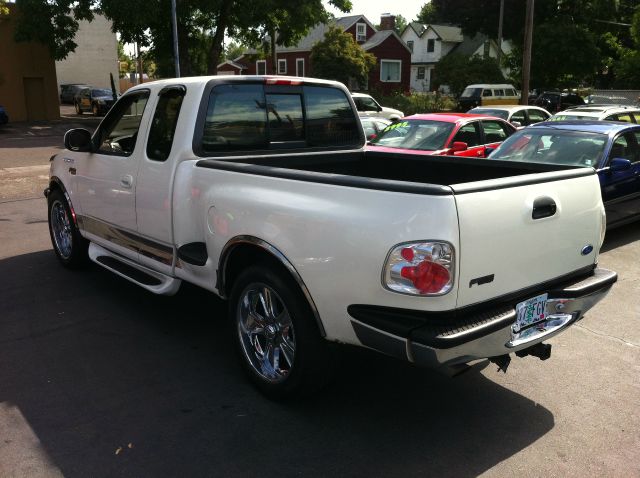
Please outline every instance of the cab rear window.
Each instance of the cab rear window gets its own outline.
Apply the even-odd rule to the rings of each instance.
[[[216,86],[211,90],[204,125],[201,147],[202,153],[207,153],[314,147],[350,146],[359,147],[362,142],[359,123],[348,99],[344,92],[337,88],[309,86],[265,92],[263,84],[227,84]]]

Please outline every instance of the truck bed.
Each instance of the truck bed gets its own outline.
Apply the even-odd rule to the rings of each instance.
[[[443,194],[445,189],[452,185],[510,178],[538,173],[574,170],[557,177],[563,178],[593,174],[593,170],[589,168],[578,169],[562,165],[506,162],[487,159],[482,159],[448,156],[435,156],[367,151],[360,150],[349,152],[337,152],[230,157],[226,158],[204,159],[198,162],[198,166],[229,170],[241,171],[246,173],[281,177],[298,180],[324,182],[349,186],[379,189],[399,190],[399,183],[425,184],[425,188],[408,188],[407,192],[418,192],[428,194]],[[546,181],[553,178],[537,176],[536,181]],[[510,180],[508,185],[516,185],[517,181]]]

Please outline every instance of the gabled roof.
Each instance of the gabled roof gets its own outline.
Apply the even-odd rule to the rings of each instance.
[[[443,42],[453,42],[460,43],[464,40],[461,28],[455,26],[439,25],[431,24],[427,27],[432,29],[438,36]]]
[[[466,37],[464,40],[453,48],[450,53],[454,53],[459,54],[465,56],[470,56],[474,54],[478,48],[479,48],[488,40],[488,36],[483,34],[478,33],[472,38]],[[497,44],[491,40],[495,48],[497,49]]]
[[[246,69],[246,66],[243,65],[230,60],[226,60],[226,61],[219,64],[217,66],[218,70],[221,67],[225,65],[229,65],[235,68],[242,70],[242,69]]]
[[[409,25],[419,37],[427,30],[427,25],[417,22],[410,22]],[[404,34],[404,30],[402,33]]]
[[[409,48],[406,44],[398,35],[395,31],[391,30],[383,30],[375,33],[368,41],[360,46],[366,51],[367,51],[379,45],[391,36],[395,36],[400,44],[406,49],[410,52]]]
[[[375,31],[377,30],[364,15],[354,15],[350,16],[337,18],[326,23],[320,23],[313,27],[297,44],[290,47],[277,46],[277,52],[287,52],[310,51],[315,44],[324,40],[324,37],[330,26],[335,25],[341,28],[343,31],[346,30],[355,24],[361,21],[368,25]],[[257,50],[252,48],[247,51],[247,54],[254,54],[258,53]]]

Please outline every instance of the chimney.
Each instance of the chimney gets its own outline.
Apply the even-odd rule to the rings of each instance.
[[[384,13],[381,15],[380,30],[394,30],[395,28],[395,16],[388,13]]]

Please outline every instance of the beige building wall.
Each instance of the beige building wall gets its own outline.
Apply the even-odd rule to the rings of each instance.
[[[16,5],[8,4],[10,14],[0,16],[0,102],[6,109],[11,122],[47,120],[56,119],[60,117],[56,79],[55,65],[47,46],[34,42],[14,42],[15,21],[18,13]]]
[[[69,54],[65,60],[55,62],[57,75],[58,89],[61,84],[70,83],[82,83],[101,88],[111,88],[110,81],[110,72],[113,76],[116,88],[119,89],[119,69],[117,53],[117,41],[115,33],[111,31],[112,23],[101,15],[95,15],[92,22],[83,21],[79,22],[79,28],[74,39],[77,46],[75,52]]]

